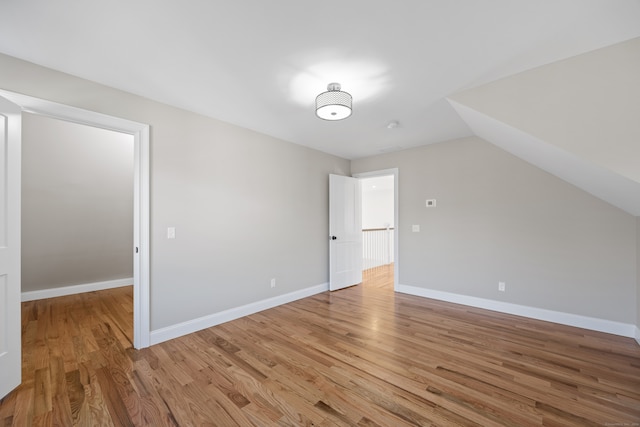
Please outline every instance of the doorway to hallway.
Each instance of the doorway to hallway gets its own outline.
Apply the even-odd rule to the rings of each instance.
[[[386,174],[364,177],[360,178],[362,193],[362,224],[363,246],[363,285],[370,287],[386,287],[390,289],[394,289],[394,265],[396,254],[395,246],[396,240],[395,231],[396,217],[395,174]]]

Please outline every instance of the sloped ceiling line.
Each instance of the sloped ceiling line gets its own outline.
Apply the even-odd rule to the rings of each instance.
[[[448,98],[448,101],[473,132],[477,136],[538,167],[615,206],[634,216],[640,216],[640,183],[588,162],[572,154],[485,114],[453,100]]]

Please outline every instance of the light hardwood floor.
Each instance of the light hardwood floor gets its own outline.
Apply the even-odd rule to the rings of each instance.
[[[392,289],[393,271],[389,267],[367,271],[365,284],[332,293],[323,293],[138,351],[132,349],[132,291],[131,287],[22,303],[23,384],[0,402],[0,426],[210,425],[229,426],[403,426],[407,425],[516,426],[631,426],[640,424],[640,346],[630,339],[395,293]]]

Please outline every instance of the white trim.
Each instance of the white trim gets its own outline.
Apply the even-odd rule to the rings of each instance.
[[[1,89],[0,90],[0,96],[4,97],[21,106],[23,111],[44,116],[68,121],[125,133],[134,134],[139,131],[146,125],[126,119],[108,115],[67,105]]]
[[[492,300],[440,291],[406,285],[396,285],[397,292],[454,303],[525,317],[581,328],[627,337],[634,338],[634,327],[638,333],[635,325],[561,312]]]
[[[636,342],[640,345],[640,326],[636,326],[635,329],[635,338]]]
[[[134,257],[134,318],[134,348],[139,349],[149,347],[150,343],[150,218],[150,198],[149,137],[149,126],[145,125],[135,133],[134,160],[135,164],[134,175],[134,247],[132,248]]]
[[[324,292],[329,290],[329,284],[325,283],[319,285],[313,286],[300,290],[248,304],[198,318],[152,331],[150,335],[150,344],[153,345],[198,331],[262,311],[271,308],[320,293]]]
[[[72,122],[134,135],[134,245],[133,249],[134,279],[134,299],[133,303],[134,319],[133,339],[135,348],[140,349],[149,346],[150,322],[150,264],[149,260],[150,246],[149,229],[150,225],[149,200],[149,183],[150,179],[149,160],[149,142],[150,136],[149,125],[92,111],[53,102],[13,92],[0,89],[0,96],[4,97],[21,106],[23,111]],[[134,252],[136,247],[140,248],[138,253]]]
[[[95,291],[115,288],[132,285],[133,283],[133,277],[113,280],[75,285],[39,290],[34,291],[22,292],[21,297],[22,302],[51,298]]]
[[[399,282],[400,261],[399,254],[399,237],[400,233],[399,222],[399,168],[391,168],[382,170],[357,173],[352,175],[353,177],[358,179],[375,177],[394,175],[394,290],[397,290],[397,286]]]

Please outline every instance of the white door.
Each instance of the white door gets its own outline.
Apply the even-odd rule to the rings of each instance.
[[[20,277],[20,217],[21,207],[20,202],[21,182],[21,108],[5,99],[0,97],[0,397],[1,399],[21,383],[21,354]]]
[[[330,174],[330,290],[336,290],[353,285],[362,283],[362,243],[361,192],[360,181],[354,178]]]

